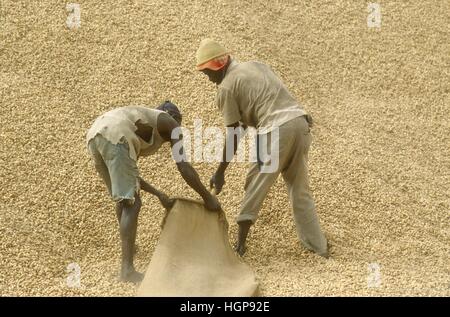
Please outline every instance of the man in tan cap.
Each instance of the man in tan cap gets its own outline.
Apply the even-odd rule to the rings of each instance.
[[[249,229],[255,222],[263,202],[271,186],[281,173],[287,185],[299,239],[306,248],[324,257],[329,257],[327,240],[321,230],[313,198],[310,192],[307,165],[308,153],[311,142],[310,128],[312,124],[311,118],[298,103],[275,73],[265,64],[254,61],[239,63],[231,58],[230,52],[218,43],[210,39],[203,39],[197,52],[197,69],[205,74],[218,88],[216,103],[224,118],[225,126],[235,128],[241,126],[245,129],[249,126],[257,128],[259,138],[272,139],[266,152],[278,155],[278,165],[275,171],[269,172],[263,168],[268,164],[259,160],[251,165],[245,183],[245,193],[237,220],[239,228],[236,250],[242,256],[245,252],[245,244]],[[228,134],[223,152],[223,158],[209,184],[219,193],[225,183],[223,174],[237,149],[238,141],[236,134]],[[279,149],[271,149],[272,145],[277,144]]]
[[[134,270],[133,262],[138,216],[141,206],[141,201],[139,191],[141,189],[156,196],[166,209],[170,209],[174,201],[146,182],[140,177],[137,163],[139,157],[154,154],[166,141],[171,143],[173,155],[180,173],[186,182],[203,198],[206,208],[210,210],[221,210],[220,204],[215,196],[211,194],[203,184],[194,168],[187,162],[182,145],[182,134],[173,132],[180,127],[182,116],[178,109],[173,103],[167,101],[155,109],[138,106],[132,106],[116,108],[98,117],[88,131],[86,139],[89,151],[93,159],[96,169],[103,180],[112,198],[116,203],[116,212],[119,225],[122,248],[122,258],[120,279],[124,281],[139,282],[144,275]]]

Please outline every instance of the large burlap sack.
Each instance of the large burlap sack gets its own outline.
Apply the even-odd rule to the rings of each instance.
[[[253,296],[257,294],[258,284],[250,267],[241,261],[231,247],[228,237],[228,224],[223,213],[210,212],[199,202],[183,199],[177,199],[172,209],[167,216],[163,224],[163,230],[144,278],[137,291],[137,296],[181,296],[185,297],[210,296],[232,297]]]

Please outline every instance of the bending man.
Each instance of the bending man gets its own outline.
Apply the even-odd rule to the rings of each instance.
[[[121,107],[108,112],[97,118],[88,132],[87,137],[88,148],[94,160],[96,169],[105,183],[109,192],[116,204],[116,213],[119,224],[122,247],[122,259],[120,277],[121,281],[139,282],[144,275],[134,270],[133,262],[138,216],[141,206],[139,191],[141,189],[156,196],[166,209],[170,209],[174,201],[143,180],[139,175],[137,161],[140,156],[147,156],[156,152],[164,142],[171,142],[172,148],[177,142],[178,153],[172,153],[177,157],[176,162],[179,171],[184,179],[203,199],[207,209],[216,211],[221,208],[219,202],[202,184],[196,171],[185,159],[183,149],[179,142],[182,142],[182,135],[178,132],[179,137],[172,139],[172,131],[180,126],[182,118],[177,106],[167,101],[155,110],[137,106]]]

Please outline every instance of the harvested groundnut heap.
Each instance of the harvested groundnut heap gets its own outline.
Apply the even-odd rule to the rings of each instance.
[[[315,120],[310,158],[310,182],[323,229],[331,244],[331,259],[326,260],[308,252],[299,245],[284,184],[281,179],[273,187],[250,234],[245,261],[255,270],[264,296],[376,296],[449,295],[450,113],[448,53],[450,49],[448,26],[450,12],[447,0],[414,2],[381,1],[381,21],[368,16],[376,13],[363,1],[341,1],[337,2],[283,1],[246,2],[236,1],[119,1],[97,4],[80,0],[80,24],[75,26],[64,1],[5,1],[0,5],[0,66],[0,189],[0,296],[133,296],[136,290],[134,284],[117,282],[120,259],[120,238],[113,204],[93,166],[85,146],[85,133],[98,115],[115,107],[134,104],[154,107],[168,98],[183,110],[185,126],[192,131],[195,119],[201,119],[203,126],[223,127],[223,120],[214,103],[215,87],[195,69],[195,52],[202,38],[210,37],[220,41],[241,61],[257,60],[270,64]],[[138,161],[142,176],[167,194],[198,198],[179,175],[166,144],[155,156]],[[155,198],[144,194],[138,230],[136,264],[138,270],[145,271],[158,240],[164,211]],[[229,167],[223,192],[219,196],[230,223],[230,239],[234,244],[237,226],[234,221],[242,195],[247,162],[236,162]],[[204,183],[208,182],[218,163],[193,161]]]

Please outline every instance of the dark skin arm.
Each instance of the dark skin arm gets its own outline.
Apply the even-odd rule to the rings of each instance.
[[[154,187],[141,178],[139,176],[140,185],[142,190],[151,194],[155,195],[160,201],[163,206],[166,210],[170,210],[172,208],[175,201],[174,199],[170,199],[167,195],[162,192],[158,190]]]
[[[202,183],[197,172],[195,170],[186,160],[184,150],[182,143],[180,148],[179,146],[179,151],[178,155],[180,155],[182,159],[178,159],[176,163],[179,171],[181,175],[188,185],[196,191],[203,199],[207,209],[215,211],[221,210],[221,206],[216,197],[212,195]],[[178,142],[182,142],[182,137],[181,133],[177,138],[172,138],[172,131],[180,126],[173,118],[165,114],[161,114],[158,118],[158,131],[164,140],[171,142],[172,149]]]
[[[149,142],[150,142],[153,132],[153,127],[150,126],[142,123],[139,119],[137,122],[135,122],[136,129],[135,134],[142,138],[144,141]]]
[[[222,188],[225,183],[224,179],[224,175],[225,171],[229,164],[229,160],[230,162],[232,158],[231,156],[228,160],[226,153],[227,145],[233,144],[233,157],[237,150],[238,144],[237,136],[232,137],[227,135],[226,141],[224,146],[222,162],[220,163],[218,168],[216,172],[212,177],[210,181],[210,188],[214,187],[217,195],[221,192]],[[232,61],[229,56],[227,63],[222,69],[216,71],[209,69],[204,69],[200,71],[205,74],[210,81],[218,85],[222,82],[226,75],[228,69]],[[239,126],[239,121],[227,126],[235,128]],[[248,126],[243,125],[244,131]]]
[[[141,189],[153,195],[154,195],[158,198],[165,209],[170,210],[174,204],[174,200],[169,198],[167,195],[161,192],[140,177],[139,176],[140,185]],[[145,141],[150,142],[153,132],[153,127],[142,123],[139,119],[135,124],[136,128],[135,133]]]
[[[210,186],[215,188],[217,194],[220,193],[225,182],[224,178],[225,172],[229,164],[236,152],[238,147],[239,139],[237,134],[227,134],[223,151],[223,155],[222,160],[217,169],[216,172],[212,177],[210,181]],[[232,128],[236,128],[240,126],[239,122],[231,124],[226,127]],[[232,155],[229,157],[227,157],[227,148],[232,148]],[[243,125],[244,129],[247,127]]]

